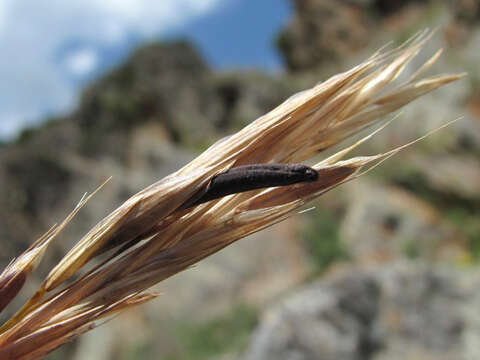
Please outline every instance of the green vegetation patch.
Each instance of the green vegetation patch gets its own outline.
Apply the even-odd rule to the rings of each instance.
[[[480,261],[480,200],[476,209],[470,209],[463,207],[452,207],[446,210],[446,216],[448,220],[456,226],[457,230],[463,234],[467,240],[470,254],[475,262]]]
[[[199,323],[189,323],[183,322],[178,324],[176,330],[177,336],[182,349],[182,354],[169,356],[163,360],[183,360],[206,359],[226,353],[239,351],[247,345],[248,338],[258,321],[258,316],[256,311],[250,307],[245,305],[238,305],[232,309],[229,313],[211,320]]]
[[[443,215],[446,220],[455,227],[456,231],[464,237],[467,241],[471,257],[476,262],[480,262],[480,197],[467,198],[453,192],[441,191],[434,188],[429,182],[426,176],[413,167],[408,167],[403,164],[397,165],[396,172],[393,168],[395,164],[386,164],[371,174],[376,177],[407,190],[430,204]],[[405,251],[413,257],[417,256],[416,249],[406,247]]]
[[[120,356],[120,360],[133,360],[156,359],[154,348],[151,343],[141,342],[130,348],[126,349],[122,349]],[[168,359],[163,359],[166,360]]]
[[[412,260],[417,259],[421,257],[421,250],[419,246],[418,242],[412,239],[405,242],[403,246],[403,252],[406,257]]]
[[[339,220],[335,217],[333,213],[321,208],[317,208],[311,213],[309,222],[305,227],[301,235],[308,252],[310,255],[313,268],[313,275],[318,275],[325,271],[328,266],[337,261],[347,259],[348,255],[347,251],[339,235]]]

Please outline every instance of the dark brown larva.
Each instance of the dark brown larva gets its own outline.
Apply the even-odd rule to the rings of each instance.
[[[263,188],[290,185],[303,182],[317,181],[318,175],[317,171],[303,164],[293,164],[271,163],[269,164],[258,164],[238,166],[230,169],[213,177],[205,189],[203,189],[182,206],[183,209],[187,208],[232,194]]]

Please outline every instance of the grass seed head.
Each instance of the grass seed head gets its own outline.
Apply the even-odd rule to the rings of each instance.
[[[144,292],[152,286],[181,271],[239,239],[272,225],[297,212],[301,206],[331,189],[358,176],[404,147],[373,156],[342,160],[351,150],[372,136],[367,136],[353,145],[314,165],[319,177],[313,181],[234,194],[187,208],[181,205],[189,202],[217,174],[241,165],[275,163],[300,163],[368,127],[383,121],[384,117],[426,93],[460,78],[463,74],[420,78],[440,56],[439,51],[408,80],[399,84],[395,82],[409,62],[421,49],[431,34],[425,32],[417,35],[398,48],[380,51],[352,69],[293,96],[237,133],[216,143],[191,162],[176,172],[134,195],[89,231],[51,271],[37,292],[24,307],[0,329],[0,358],[40,358],[57,347],[96,326],[98,321],[126,308],[148,301],[156,296]],[[78,206],[61,226],[54,228],[9,266],[0,277],[0,309],[13,298],[53,238],[77,211]],[[86,264],[98,258],[100,263],[79,277],[79,271]],[[76,280],[67,282],[75,274]]]

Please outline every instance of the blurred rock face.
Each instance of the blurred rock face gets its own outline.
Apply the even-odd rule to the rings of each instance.
[[[375,39],[383,32],[399,33],[396,29],[412,27],[419,30],[425,19],[422,14],[430,12],[427,16],[431,16],[441,8],[447,8],[449,14],[447,19],[435,18],[436,25],[443,28],[452,46],[465,45],[472,34],[472,30],[478,23],[480,19],[480,6],[477,0],[464,0],[447,2],[442,0],[340,0],[336,1],[322,0],[291,0],[295,13],[289,23],[277,38],[277,45],[283,56],[288,69],[293,72],[302,72],[312,70],[317,70],[334,62],[344,61],[373,43]]]
[[[331,62],[340,61],[351,56],[357,52],[365,48],[385,19],[398,16],[408,18],[402,12],[405,8],[418,6],[417,10],[422,11],[423,7],[436,1],[420,0],[397,1],[393,0],[340,0],[336,1],[322,0],[292,0],[295,11],[295,15],[288,25],[278,37],[277,44],[285,59],[286,64],[290,71],[296,72],[316,69]],[[456,6],[459,14],[466,12],[474,5],[461,4]]]
[[[467,255],[465,239],[443,218],[442,214],[429,204],[399,187],[384,185],[360,179],[348,189],[349,194],[348,198],[349,204],[340,231],[353,260],[361,265],[370,266],[394,261],[400,258],[417,258],[454,263],[462,261]]]
[[[301,360],[319,359],[326,360],[353,360],[374,359],[378,360],[423,359],[437,359],[442,360],[479,358],[480,354],[478,343],[480,332],[478,316],[471,317],[480,304],[480,298],[477,289],[480,279],[479,272],[469,273],[451,269],[433,268],[411,263],[397,263],[392,265],[378,268],[374,271],[340,274],[331,279],[312,284],[298,291],[264,313],[259,326],[252,336],[252,341],[242,360],[296,359]]]
[[[367,44],[369,33],[366,16],[362,11],[361,7],[345,1],[310,0],[293,1],[295,8],[295,15],[288,26],[280,35],[277,41],[278,46],[284,57],[288,68],[292,71],[303,71],[317,68],[322,64],[337,60],[363,48]]]
[[[121,156],[122,143],[129,139],[127,134],[136,127],[149,122],[161,124],[165,129],[170,141],[188,143],[211,137],[214,132],[215,121],[219,116],[221,104],[215,93],[215,88],[209,84],[209,72],[203,60],[190,44],[183,42],[175,42],[167,44],[151,44],[136,51],[126,63],[87,89],[83,95],[79,107],[73,116],[81,128],[85,143],[82,149],[89,156],[105,156],[105,152],[114,156]]]

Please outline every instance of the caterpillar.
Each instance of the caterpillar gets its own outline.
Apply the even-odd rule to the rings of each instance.
[[[229,195],[264,188],[290,185],[303,182],[317,181],[318,175],[317,171],[312,168],[302,164],[268,163],[270,164],[255,164],[238,166],[218,174],[213,177],[205,188],[201,190],[182,206],[182,210],[188,208],[213,200]]]

